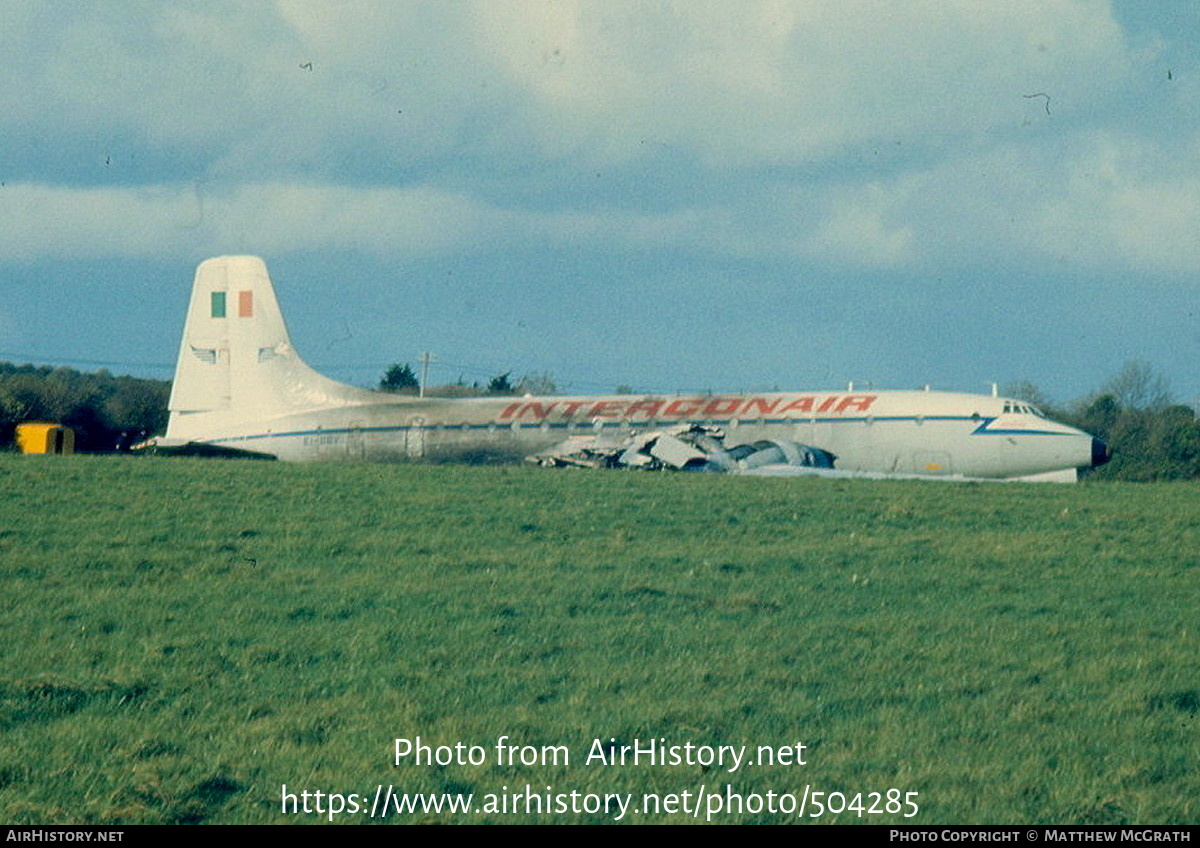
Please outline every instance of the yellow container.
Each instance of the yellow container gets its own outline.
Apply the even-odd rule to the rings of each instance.
[[[16,427],[16,440],[19,451],[24,454],[72,454],[74,450],[75,434],[71,428],[56,424],[46,423],[23,423]]]

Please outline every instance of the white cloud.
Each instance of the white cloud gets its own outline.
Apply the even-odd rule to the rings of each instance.
[[[228,2],[188,7],[146,2],[115,15],[108,4],[73,4],[53,26],[40,23],[42,55],[16,48],[0,77],[0,92],[16,112],[56,131],[131,137],[156,147],[215,158],[222,176],[249,178],[330,171],[365,149],[386,168],[414,168],[430,157],[490,157],[501,166],[533,156],[616,164],[646,155],[646,142],[669,145],[715,169],[838,158],[855,146],[891,141],[938,145],[1012,124],[1027,92],[1049,91],[1064,115],[1095,109],[1128,66],[1125,45],[1106,3],[1083,0],[1028,0],[995,4],[948,0],[730,3],[709,0],[510,3],[363,2],[333,5],[282,0],[274,6]],[[10,31],[4,46],[30,47]]]
[[[189,199],[176,190],[104,188],[79,189],[29,184],[7,184],[0,192],[0,212],[7,224],[0,232],[0,256],[6,261],[32,261],[46,255],[59,257],[136,256],[153,255],[179,246],[184,222],[195,218],[195,210],[188,207]]]
[[[33,1],[5,8],[17,26],[0,35],[0,94],[6,103],[0,150],[14,162],[36,147],[47,168],[0,187],[0,256],[19,258],[341,248],[386,255],[428,255],[505,245],[680,249],[727,257],[814,260],[864,268],[975,264],[990,256],[1045,257],[1176,271],[1200,267],[1194,234],[1200,209],[1195,149],[1167,164],[1167,146],[1092,130],[1127,83],[1133,56],[1106,2],[1098,0],[1018,0],[1001,4],[965,0],[689,2],[392,2],[239,4],[231,1],[195,6],[141,2],[117,15],[107,4],[74,3],[52,19]],[[144,186],[78,184],[76,163],[56,163],[48,149],[96,145],[94,160],[123,140],[129,181],[138,182],[135,153],[161,162]],[[666,154],[676,166],[668,187],[631,179],[621,197],[592,196],[577,173],[646,169]]]
[[[640,139],[676,145],[716,167],[764,162],[805,161],[843,155],[848,147],[898,138],[921,142],[975,136],[1013,122],[1025,92],[1051,90],[1066,110],[1092,107],[1128,65],[1121,36],[1106,4],[1068,0],[990,4],[925,0],[900,4],[860,0],[856,2],[769,2],[729,4],[717,2],[481,4],[477,9],[482,45],[513,86],[533,98],[525,115],[548,155],[584,154],[595,159],[621,160],[638,155]]]
[[[269,253],[331,248],[420,257],[452,250],[466,250],[504,230],[506,217],[465,196],[429,188],[383,189],[261,183],[213,192],[200,182],[185,188],[174,186],[130,189],[112,188],[77,189],[27,184],[6,186],[0,193],[0,213],[10,225],[0,231],[0,258],[27,262],[45,254],[81,257],[190,255],[245,251]]]
[[[835,198],[828,217],[807,244],[807,252],[816,257],[854,266],[894,267],[906,264],[913,258],[913,232],[911,227],[903,226],[892,222],[903,202],[879,185],[870,185],[850,196]]]
[[[1191,145],[1155,144],[1134,138],[1099,133],[1071,163],[1060,193],[1047,197],[1034,220],[1033,233],[1041,250],[1085,267],[1109,265],[1147,273],[1174,274],[1200,271],[1200,179],[1200,137]]]
[[[1200,249],[1194,237],[1200,221],[1200,143],[1168,153],[1161,145],[1101,134],[1075,151],[1037,160],[1021,143],[1001,146],[871,182],[846,179],[811,188],[779,181],[747,196],[703,204],[675,204],[662,211],[594,204],[586,211],[529,208],[519,202],[497,203],[475,194],[427,185],[403,188],[283,182],[198,182],[141,187],[76,188],[34,184],[9,184],[0,190],[0,257],[28,261],[40,256],[189,256],[230,251],[272,254],[318,249],[351,250],[387,257],[416,257],[518,248],[527,250],[584,249],[681,251],[722,258],[819,262],[849,268],[977,267],[1053,260],[1084,268],[1111,266],[1148,272],[1177,273],[1200,270]]]

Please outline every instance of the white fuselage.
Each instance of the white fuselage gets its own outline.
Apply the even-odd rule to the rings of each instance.
[[[833,452],[838,470],[1005,478],[1092,466],[1095,442],[1088,434],[1029,412],[1005,411],[1013,402],[991,396],[925,391],[868,391],[696,396],[498,397],[467,399],[420,399],[373,393],[356,402],[244,421],[233,420],[218,412],[176,419],[168,436],[270,454],[286,460],[519,459],[577,436],[639,432],[682,423],[700,423],[724,427],[729,447],[766,439],[787,439]]]

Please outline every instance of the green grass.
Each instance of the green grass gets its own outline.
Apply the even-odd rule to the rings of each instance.
[[[997,485],[818,480],[393,465],[339,466],[110,458],[3,457],[0,467],[0,821],[19,823],[299,822],[325,819],[281,814],[281,790],[373,794],[379,784],[410,792],[491,793],[532,786],[535,791],[621,793],[719,791],[729,783],[737,793],[918,791],[918,816],[863,816],[873,823],[1194,823],[1200,819],[1200,643],[1200,489],[1191,484]],[[806,746],[806,766],[744,766],[734,774],[698,767],[585,765],[592,739],[665,739],[671,744]],[[430,745],[481,745],[486,765],[393,766],[393,739],[419,737]],[[569,746],[570,765],[499,765],[493,747],[503,734],[514,744]],[[524,815],[393,815],[399,821],[608,821],[607,815]],[[792,821],[796,817],[742,812],[715,821]],[[690,816],[629,814],[626,821],[691,821]],[[860,821],[847,812],[820,821]]]

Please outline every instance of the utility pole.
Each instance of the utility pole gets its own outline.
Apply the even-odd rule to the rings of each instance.
[[[421,367],[421,376],[419,384],[419,397],[423,399],[427,382],[428,367],[432,357],[431,353],[425,352],[420,354],[422,366]]]

